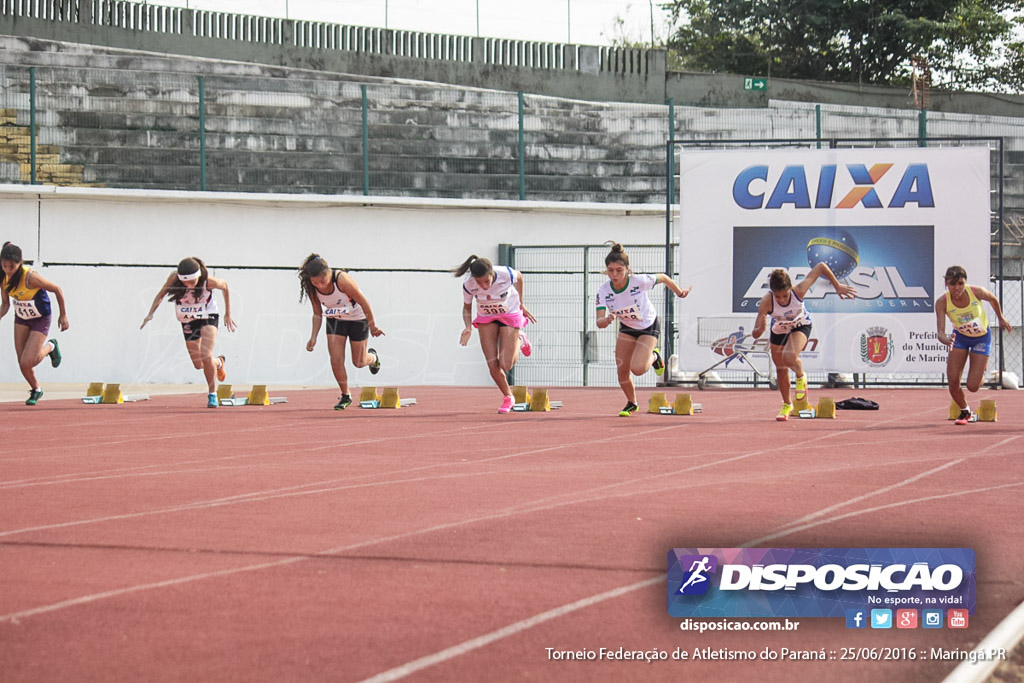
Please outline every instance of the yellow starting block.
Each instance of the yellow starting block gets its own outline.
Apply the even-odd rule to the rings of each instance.
[[[222,384],[218,386],[217,395],[218,401],[222,401],[225,399],[234,399],[235,395],[232,389],[232,385],[228,384]]]
[[[360,399],[360,407],[368,409],[398,409],[418,404],[417,400],[413,398],[402,399],[398,388],[385,388],[382,392],[378,392],[375,387],[366,387],[361,390]]]
[[[286,397],[270,397],[267,390],[267,385],[253,385],[247,397],[245,398],[236,398],[233,393],[226,397],[222,397],[218,389],[218,402],[222,406],[271,405],[284,403],[288,402]],[[230,385],[227,385],[227,386],[230,393]]]
[[[533,388],[532,392],[523,387],[512,387],[514,404],[512,410],[516,412],[547,412],[551,410],[556,410],[562,407],[562,401],[555,401],[550,399],[547,388]]]
[[[649,410],[648,412],[659,412],[660,414],[675,415],[692,415],[702,412],[702,404],[693,402],[691,394],[677,394],[673,402],[670,406],[666,401],[664,405],[660,405],[658,411]],[[659,394],[655,394],[651,400],[654,401]]]
[[[981,401],[980,407],[978,413],[978,420],[982,422],[997,422],[997,410],[996,401],[993,399],[986,399]]]
[[[808,406],[802,409],[796,414],[801,418],[820,418],[835,419],[837,416],[835,403],[833,398],[829,397],[820,397],[815,408],[811,408],[805,400],[802,404]]]
[[[952,401],[950,405],[948,416],[948,420],[954,420],[958,419],[960,414],[961,410],[955,401]]]
[[[647,412],[651,414],[660,414],[663,408],[669,407],[669,406],[665,392],[655,392],[650,396],[648,408]]]
[[[90,383],[85,397],[82,398],[82,402],[88,404],[119,404],[149,400],[149,396],[144,394],[130,395],[123,395],[121,391],[120,384],[114,383],[105,385],[101,382],[97,383]]]
[[[807,399],[806,394],[804,398],[800,400],[796,400],[794,397],[793,407],[793,411],[797,413],[807,411],[811,411],[812,407]]]

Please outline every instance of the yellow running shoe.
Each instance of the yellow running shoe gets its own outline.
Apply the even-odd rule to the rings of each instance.
[[[793,405],[788,403],[784,403],[779,413],[776,417],[777,421],[787,421],[789,416],[793,409]]]
[[[795,399],[800,402],[806,398],[807,388],[807,379],[806,374],[796,378],[795,387]]]

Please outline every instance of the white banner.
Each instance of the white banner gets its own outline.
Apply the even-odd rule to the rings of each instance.
[[[937,341],[934,300],[945,291],[942,275],[950,264],[966,267],[969,284],[989,286],[990,181],[988,148],[682,151],[680,155],[680,280],[697,286],[679,309],[690,323],[680,326],[679,354],[681,370],[698,372],[731,354],[731,343],[751,331],[761,298],[768,292],[768,275],[775,268],[786,268],[795,284],[819,262],[826,262],[840,279],[858,289],[858,299],[841,301],[824,278],[815,283],[805,300],[813,322],[813,331],[802,357],[807,370],[847,372],[944,372],[947,348]],[[727,369],[749,369],[742,358],[734,358]],[[767,352],[767,332],[756,346]]]

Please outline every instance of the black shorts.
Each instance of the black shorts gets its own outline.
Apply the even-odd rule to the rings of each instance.
[[[369,336],[369,328],[367,319],[358,320],[327,318],[326,333],[329,335],[336,335],[345,337],[354,342],[358,342],[367,340]]]
[[[201,338],[202,328],[208,325],[214,326],[215,328],[219,326],[219,314],[212,314],[207,318],[197,319],[181,323],[185,341],[195,341]]]
[[[647,328],[639,329],[632,328],[625,326],[620,320],[619,332],[636,338],[647,335],[659,338],[661,333],[660,318],[656,317],[655,321]]]
[[[790,332],[783,334],[777,334],[773,332],[770,335],[770,344],[777,346],[785,346],[788,341],[789,336],[794,332],[798,332],[803,333],[805,337],[809,339],[811,334],[812,326],[811,324],[807,324],[794,328]]]

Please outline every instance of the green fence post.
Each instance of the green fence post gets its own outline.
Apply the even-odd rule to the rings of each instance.
[[[498,263],[513,269],[515,269],[515,246],[507,243],[499,243],[498,248]],[[515,385],[515,373],[514,367],[506,372],[506,380],[510,387]]]
[[[37,184],[37,158],[36,103],[36,74],[35,67],[30,67],[29,71],[30,81],[30,101],[29,105],[30,111],[30,181],[32,185]]]
[[[589,353],[590,349],[589,342],[589,279],[588,274],[589,252],[590,246],[584,246],[583,251],[583,322],[583,336],[582,340],[583,348],[583,357],[582,380],[583,386],[589,386],[589,368],[590,360]]]
[[[927,112],[924,108],[919,111],[918,122],[918,129],[919,147],[927,147]]]
[[[368,136],[368,109],[367,88],[365,84],[361,86],[362,114],[362,148],[363,158],[362,162],[363,170],[363,192],[364,196],[369,196],[369,159]]]
[[[518,167],[519,175],[519,200],[525,200],[525,151],[524,128],[524,96],[522,92],[518,92],[518,152],[519,160]]]
[[[674,98],[669,98],[668,103],[669,110],[667,158],[665,258],[667,276],[674,279],[674,260],[671,241],[671,219],[672,203],[675,191],[674,180],[674,153],[675,149],[674,142],[675,119],[674,114]],[[672,296],[666,296],[665,311],[665,320],[664,359],[667,366],[668,360],[674,352],[675,341],[674,326],[674,301]]]
[[[199,135],[200,157],[200,187],[201,191],[206,191],[207,187],[206,156],[206,143],[205,98],[205,78],[200,76],[198,79],[199,101]]]
[[[821,104],[816,104],[815,108],[816,130],[817,149],[821,149],[822,130],[821,111]]]

